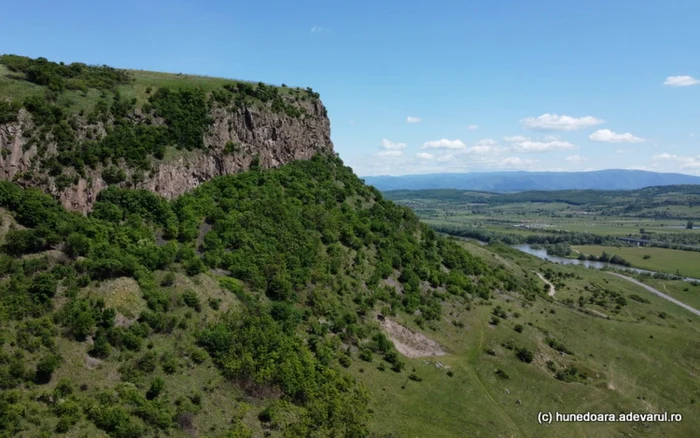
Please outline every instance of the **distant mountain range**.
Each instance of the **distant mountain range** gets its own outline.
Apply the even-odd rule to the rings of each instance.
[[[637,170],[622,170],[612,169],[586,172],[529,172],[525,171],[466,173],[451,173],[393,176],[375,176],[363,177],[366,183],[382,191],[395,190],[458,189],[500,192],[515,192],[535,190],[560,190],[583,189],[612,190],[631,190],[654,186],[693,184],[700,184],[700,177],[674,173],[661,173]]]

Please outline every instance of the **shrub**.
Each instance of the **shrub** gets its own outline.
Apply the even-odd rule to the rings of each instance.
[[[508,373],[501,369],[496,369],[495,374],[500,378],[505,380],[510,379],[510,376],[508,374]]]
[[[522,347],[524,348],[518,348],[516,352],[516,357],[523,362],[527,363],[531,363],[533,361],[534,357],[533,353],[529,349]]]
[[[44,384],[49,382],[53,373],[59,366],[61,362],[61,358],[59,356],[52,354],[43,357],[37,364],[35,376],[35,381],[40,384]]]
[[[194,290],[189,290],[184,292],[182,296],[183,301],[185,305],[196,310],[197,312],[201,312],[201,304],[199,298],[197,294]]]

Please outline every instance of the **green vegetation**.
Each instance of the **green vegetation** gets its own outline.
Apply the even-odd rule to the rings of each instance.
[[[205,137],[213,122],[212,115],[217,111],[246,111],[253,107],[299,119],[309,116],[303,101],[315,102],[320,96],[311,89],[291,88],[229,80],[122,70],[104,66],[90,66],[78,63],[67,64],[51,62],[43,58],[33,59],[15,55],[1,55],[0,63],[0,123],[22,122],[27,140],[24,148],[37,147],[38,157],[32,161],[33,168],[21,176],[43,188],[51,179],[60,190],[65,190],[83,178],[87,180],[99,176],[108,184],[124,186],[142,181],[149,171],[154,170],[155,162],[173,155],[172,150],[213,152],[204,148]],[[22,107],[30,114],[33,125],[18,118]],[[223,151],[227,154],[237,152],[241,145],[232,145]],[[56,148],[56,154],[49,152],[52,142]],[[121,173],[115,174],[114,168],[121,168]]]
[[[607,253],[609,254],[613,253],[622,258],[633,266],[644,269],[662,272],[674,275],[679,273],[689,277],[700,278],[700,253],[663,248],[647,247],[616,247],[594,246],[574,246],[573,248],[583,254],[592,255]]]
[[[481,213],[452,210],[429,219],[430,224],[462,227],[465,217],[482,215],[469,226],[495,233],[489,246],[440,236],[407,208],[396,205],[357,178],[337,157],[324,155],[265,171],[257,164],[244,174],[216,178],[173,200],[128,187],[139,168],[142,175],[174,149],[201,150],[212,109],[263,106],[290,117],[306,118],[298,101],[319,98],[313,91],[208,78],[72,66],[6,56],[0,64],[0,93],[10,99],[0,107],[0,117],[15,122],[22,106],[34,120],[33,145],[45,149],[49,139],[57,144],[58,154],[40,165],[63,188],[97,168],[112,187],[103,190],[88,215],[65,211],[52,196],[3,181],[0,191],[0,436],[235,436],[239,437],[406,436],[452,437],[467,434],[486,436],[614,436],[644,434],[655,436],[694,436],[698,428],[695,399],[700,388],[698,317],[619,277],[578,267],[547,264],[505,245],[510,234],[567,256],[572,245],[611,243],[617,234],[571,230],[545,231],[510,227],[524,195],[510,195],[514,201],[489,204],[492,194],[476,193]],[[679,412],[685,416],[682,423],[536,424],[538,411],[590,412]],[[556,197],[525,214],[568,220],[566,206],[579,205]],[[650,278],[643,281],[668,283],[669,294],[692,302],[697,286]],[[419,357],[403,356],[394,345],[407,330]],[[682,194],[692,201],[692,189],[653,192],[658,197]],[[640,219],[623,216],[648,236],[652,228]],[[556,296],[548,296],[539,273],[556,287]],[[245,148],[232,142],[223,151],[235,155]],[[670,235],[695,236],[683,227]],[[446,353],[433,358],[435,344]],[[507,209],[504,222],[493,216]]]
[[[102,191],[92,213],[87,217],[65,211],[52,197],[5,182],[0,182],[0,206],[10,212],[17,224],[6,233],[1,255],[0,310],[4,329],[11,340],[0,380],[6,390],[20,390],[20,406],[29,402],[26,385],[51,386],[57,373],[76,387],[87,384],[88,389],[73,396],[76,408],[65,419],[52,401],[36,407],[39,421],[12,423],[25,430],[98,428],[113,436],[140,436],[197,425],[199,409],[194,402],[182,405],[171,386],[187,372],[202,373],[201,365],[209,356],[224,378],[254,398],[262,413],[244,418],[247,429],[282,429],[287,436],[366,435],[369,415],[367,390],[345,371],[354,362],[341,345],[362,351],[363,362],[378,356],[399,374],[406,366],[371,317],[379,309],[390,315],[421,313],[421,320],[431,324],[441,320],[443,303],[488,299],[496,286],[535,299],[532,290],[516,284],[418,222],[411,212],[391,203],[363,184],[336,158],[318,156],[310,161],[291,164],[275,171],[255,172],[215,179],[170,203],[147,191],[112,188]],[[94,293],[97,286],[126,276],[136,280],[139,293],[129,299],[143,301],[142,309],[130,323],[117,323],[127,316],[108,304],[106,296]],[[117,370],[118,381],[101,381],[100,390],[82,373],[74,373],[75,362],[96,362]],[[230,274],[211,285],[219,297],[203,294],[199,286],[179,286],[185,277],[199,283],[216,276],[209,269]],[[402,289],[401,295],[381,284],[394,275]]]

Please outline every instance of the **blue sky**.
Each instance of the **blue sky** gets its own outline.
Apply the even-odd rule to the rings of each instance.
[[[25,0],[5,3],[0,18],[0,51],[50,59],[112,65],[118,67],[201,74],[314,87],[328,108],[334,144],[342,159],[360,175],[507,170],[581,170],[611,168],[632,168],[700,174],[700,3],[696,0],[589,0],[585,2],[569,0],[373,1],[358,0],[232,1],[151,0],[108,2]]]

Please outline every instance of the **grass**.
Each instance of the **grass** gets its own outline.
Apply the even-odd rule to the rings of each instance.
[[[174,89],[191,89],[200,88],[207,94],[227,84],[235,84],[241,82],[247,82],[254,85],[258,82],[176,73],[168,73],[139,70],[127,70],[134,79],[131,84],[118,86],[118,90],[125,99],[137,98],[137,108],[141,106],[148,101],[149,96],[161,87],[168,87]],[[0,65],[0,96],[13,100],[22,101],[33,95],[44,95],[46,88],[27,81],[17,74],[12,72],[5,65]],[[88,112],[92,111],[100,96],[100,92],[94,89],[90,89],[85,93],[73,90],[66,90],[59,96],[59,103],[75,112],[83,111]],[[281,94],[287,94],[298,88],[295,87],[280,87]]]
[[[700,309],[700,285],[678,280],[643,279],[642,281],[647,284],[693,307]]]
[[[631,423],[563,423],[544,426],[537,423],[537,412],[680,412],[685,416],[682,423],[649,423],[645,436],[694,436],[700,425],[693,400],[700,400],[700,383],[693,376],[700,372],[699,318],[680,308],[624,280],[584,268],[546,264],[527,255],[518,260],[523,273],[533,270],[573,273],[576,278],[564,280],[565,286],[557,291],[557,300],[584,293],[584,286],[594,284],[621,292],[626,296],[636,294],[648,299],[649,303],[631,301],[617,314],[605,309],[612,316],[609,320],[587,315],[561,304],[542,299],[529,303],[507,294],[500,294],[488,302],[473,305],[471,310],[448,306],[446,320],[422,332],[444,345],[451,353],[448,357],[408,359],[405,374],[377,370],[379,358],[370,363],[355,359],[351,368],[354,374],[369,387],[375,400],[372,429],[377,435],[450,437],[455,436],[636,436],[643,425]],[[554,361],[558,369],[573,366],[586,373],[589,378],[579,383],[566,383],[556,379],[547,364],[548,359]],[[520,363],[513,351],[503,347],[504,342],[526,347],[536,353],[532,364]],[[509,317],[496,327],[488,324],[496,304],[507,310]],[[561,355],[543,342],[550,335],[572,351],[574,355]],[[488,258],[489,249],[466,243],[466,249]],[[404,316],[398,319],[413,329],[412,317]],[[445,368],[435,368],[436,359],[450,367],[451,378]],[[421,382],[410,381],[407,377],[411,372],[422,378]],[[496,368],[504,371],[510,378],[504,379],[495,374]],[[521,334],[512,329],[518,323],[525,327]],[[460,328],[451,323],[453,319],[466,324]],[[484,353],[488,349],[494,350],[495,356]],[[499,254],[489,259],[509,258]]]
[[[671,274],[675,274],[679,271],[682,275],[696,278],[700,278],[700,252],[684,251],[664,248],[646,247],[612,247],[589,245],[591,246],[573,246],[572,248],[577,250],[585,254],[592,254],[598,256],[604,251],[610,254],[615,254],[621,256],[632,264],[632,266],[644,269],[653,270]],[[644,256],[651,256],[645,259]]]

